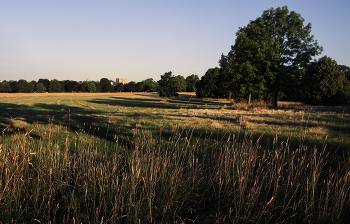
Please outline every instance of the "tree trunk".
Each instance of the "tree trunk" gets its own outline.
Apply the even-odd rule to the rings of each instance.
[[[248,101],[248,105],[250,105],[251,101],[251,93],[249,93]]]
[[[274,95],[274,107],[278,107],[278,91],[276,91]]]
[[[276,90],[275,88],[274,99],[274,107],[278,107],[278,98],[280,87],[280,81],[281,73],[279,73],[276,77],[275,84]]]

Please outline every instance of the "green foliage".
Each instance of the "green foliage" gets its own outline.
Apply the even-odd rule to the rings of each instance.
[[[152,78],[149,78],[147,79],[143,81],[142,80],[143,86],[143,91],[154,92],[156,92],[158,87],[158,83],[153,80]]]
[[[17,81],[10,81],[9,83],[12,91],[10,92],[14,93],[17,93],[18,92],[18,88]]]
[[[101,80],[100,78],[100,83],[102,88],[102,92],[110,92],[113,88],[111,84],[111,81],[106,78],[102,78]]]
[[[66,80],[64,87],[65,87],[65,91],[68,92],[78,92],[78,88],[79,86],[78,82],[69,80],[67,82]]]
[[[38,83],[36,87],[36,92],[38,93],[42,93],[46,92],[46,88],[44,87],[43,83]]]
[[[30,84],[32,87],[33,88],[31,92],[35,92],[37,88],[37,82],[33,80],[33,81],[30,82]]]
[[[1,92],[5,93],[9,93],[13,91],[12,90],[9,82],[5,81],[3,81],[2,83],[1,81],[2,87]]]
[[[96,92],[96,85],[95,84],[91,82],[91,84],[90,82],[87,86],[88,92],[92,93]]]
[[[40,79],[39,78],[38,83],[42,83],[44,87],[48,90],[50,85],[50,80],[46,79]]]
[[[119,83],[114,86],[114,91],[116,92],[120,92],[124,91],[124,84],[123,83]]]
[[[176,76],[174,80],[175,82],[175,91],[178,92],[182,92],[186,91],[186,82],[184,77],[180,75],[179,75],[177,76]]]
[[[99,82],[94,82],[96,87],[96,92],[102,92],[102,84]]]
[[[311,34],[311,24],[304,25],[304,20],[300,15],[293,11],[289,11],[286,5],[285,7],[272,8],[263,12],[262,16],[251,22],[246,26],[242,28],[236,33],[237,37],[235,44],[232,48],[227,57],[222,56],[220,64],[225,65],[222,70],[222,76],[226,76],[231,79],[233,92],[239,96],[245,98],[251,94],[254,98],[270,94],[274,95],[274,105],[277,106],[278,97],[281,90],[289,78],[285,77],[291,74],[295,71],[308,65],[312,57],[321,53],[322,49]]]
[[[80,83],[78,87],[78,90],[81,92],[88,92],[88,89],[87,88],[89,83],[87,81],[83,81],[85,82]]]
[[[128,92],[135,92],[136,88],[136,83],[133,81],[130,82],[125,85],[125,91]]]
[[[34,92],[34,88],[32,84],[29,83],[25,80],[22,79],[17,82],[17,92],[22,93],[30,93]]]
[[[334,105],[345,103],[349,100],[347,93],[347,88],[348,82],[345,76],[344,72],[342,72],[336,61],[332,60],[330,57],[324,56],[316,62],[309,66],[307,70],[305,75],[302,79],[303,85],[303,90],[304,94],[303,99],[305,102],[313,104]]]
[[[197,88],[196,92],[196,96],[200,98],[215,98],[217,95],[218,88],[217,85],[217,80],[220,74],[219,73],[219,68],[217,67],[213,68],[208,69],[204,76],[202,76],[201,80],[196,83],[196,88]]]
[[[171,70],[163,75],[161,75],[161,79],[158,82],[158,90],[159,96],[164,97],[171,97],[175,96],[176,90],[175,81],[175,77],[173,76]]]
[[[144,86],[145,88],[144,83],[145,82],[137,82],[135,86],[135,91],[138,92],[143,92],[144,90]]]
[[[55,79],[50,81],[49,90],[50,93],[56,93],[61,92],[61,83],[57,80]]]
[[[187,76],[185,82],[186,80],[186,91],[189,92],[195,92],[196,90],[196,84],[199,80],[198,76],[193,74],[189,76]]]
[[[25,93],[29,92],[27,90],[27,83],[29,83],[25,80],[21,79],[17,81],[17,85],[16,92],[21,93]]]

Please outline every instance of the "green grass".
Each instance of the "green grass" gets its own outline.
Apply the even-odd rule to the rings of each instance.
[[[286,106],[273,110],[264,108],[236,109],[227,102],[180,98],[167,99],[155,97],[117,94],[113,96],[81,96],[0,98],[0,223],[193,223],[345,223],[350,217],[350,179],[349,138],[350,124],[349,107],[328,107]]]

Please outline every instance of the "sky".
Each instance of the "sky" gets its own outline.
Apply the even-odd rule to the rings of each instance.
[[[209,68],[217,67],[222,53],[227,55],[235,41],[238,29],[247,25],[249,21],[261,16],[264,10],[285,6],[301,15],[305,20],[305,24],[312,23],[311,33],[323,48],[322,56],[326,55],[337,61],[338,64],[350,66],[350,0],[248,0],[244,1],[226,0],[132,0],[128,1],[86,0],[30,0],[0,0],[0,80],[17,80],[21,79],[37,81],[42,78],[79,81],[123,78],[137,82],[150,78],[156,81],[166,72],[171,71],[174,76],[181,75],[185,77],[195,74],[201,78]]]

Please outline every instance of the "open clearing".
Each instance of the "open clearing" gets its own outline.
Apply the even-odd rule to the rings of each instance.
[[[291,141],[308,141],[317,145],[326,143],[333,147],[348,147],[350,142],[350,107],[322,107],[308,106],[297,103],[280,102],[281,106],[277,109],[271,109],[264,107],[252,107],[232,105],[228,100],[197,99],[194,93],[180,93],[180,97],[174,98],[160,98],[157,93],[48,93],[40,94],[34,93],[32,94],[0,94],[1,109],[0,128],[4,133],[24,129],[30,131],[31,136],[41,137],[41,133],[37,129],[38,125],[54,124],[63,126],[74,132],[79,131],[91,134],[92,130],[99,130],[93,132],[94,135],[110,140],[116,138],[127,138],[128,142],[132,142],[132,136],[136,129],[148,130],[148,134],[157,136],[160,131],[165,133],[175,128],[182,129],[193,128],[200,138],[203,131],[210,132],[220,131],[225,132],[238,132],[242,131],[259,136],[264,135],[273,138],[277,135],[283,140],[289,139]]]

